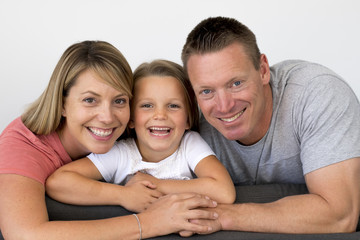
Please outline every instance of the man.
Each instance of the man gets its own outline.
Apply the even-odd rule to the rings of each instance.
[[[183,63],[195,92],[202,115],[200,132],[229,171],[235,184],[240,185],[275,183],[306,183],[309,194],[285,197],[275,202],[259,204],[252,203],[244,204],[220,205],[215,209],[219,216],[218,221],[210,222],[214,230],[232,230],[262,232],[293,233],[315,233],[354,232],[359,218],[360,200],[360,106],[354,93],[340,77],[328,69],[320,65],[303,61],[285,61],[270,67],[266,56],[259,51],[254,34],[245,26],[234,19],[219,17],[207,19],[198,24],[189,35],[183,49],[182,56]]]

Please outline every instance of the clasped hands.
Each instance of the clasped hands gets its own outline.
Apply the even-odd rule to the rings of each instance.
[[[167,233],[176,232],[185,237],[190,236],[195,233],[202,234],[208,234],[218,231],[222,229],[219,219],[219,215],[216,210],[218,204],[209,198],[209,197],[194,193],[177,193],[165,194],[157,190],[157,183],[162,179],[158,179],[148,174],[140,172],[136,172],[124,186],[129,189],[130,198],[126,207],[128,210],[136,212],[156,212],[157,215],[162,216],[162,219],[168,219],[173,225],[172,229]],[[169,225],[170,224],[165,222],[163,226]],[[164,217],[166,214],[168,218]]]

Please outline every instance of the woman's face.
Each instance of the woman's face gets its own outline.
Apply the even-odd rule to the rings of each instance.
[[[91,152],[99,154],[108,152],[116,141],[124,131],[128,123],[130,115],[129,100],[128,95],[115,89],[109,85],[94,72],[91,70],[87,70],[80,74],[75,83],[71,88],[68,95],[65,100],[62,114],[65,118],[65,122],[64,126],[59,133],[60,138],[66,150],[73,159],[83,157]]]

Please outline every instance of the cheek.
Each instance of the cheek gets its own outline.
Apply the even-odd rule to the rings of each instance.
[[[198,105],[199,105],[201,111],[205,114],[210,111],[212,103],[213,102],[209,100],[207,101],[198,101]]]

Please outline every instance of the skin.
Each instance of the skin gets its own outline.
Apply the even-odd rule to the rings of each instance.
[[[360,189],[360,158],[353,158],[316,170],[305,175],[305,180],[310,194],[290,196],[271,203],[257,204],[253,203],[225,205],[221,204],[215,210],[219,215],[219,219],[215,221],[207,221],[216,230],[232,230],[262,232],[289,233],[314,233],[347,232],[355,231],[359,216],[360,192],[353,189]],[[191,56],[187,64],[188,73],[201,109],[207,121],[211,124],[228,139],[235,140],[244,145],[250,145],[255,143],[265,135],[270,123],[272,108],[272,98],[269,83],[270,76],[268,63],[265,55],[261,55],[259,70],[255,69],[240,43],[234,43],[217,52]],[[203,220],[193,220],[193,222],[205,224]],[[184,237],[192,233],[183,232]]]
[[[135,92],[132,107],[132,119],[129,124],[129,128],[135,128],[137,137],[136,142],[140,152],[144,160],[150,162],[158,162],[174,153],[179,146],[185,130],[189,129],[188,116],[185,101],[184,93],[178,80],[172,77],[166,77],[150,76],[138,80],[135,85]],[[155,130],[157,129],[165,129],[163,130]]]
[[[92,221],[49,221],[45,201],[45,188],[41,183],[29,178],[14,174],[0,174],[0,228],[5,239],[10,240],[32,239],[37,240],[74,239],[78,240],[85,239],[139,239],[139,226],[133,215]],[[72,88],[64,106],[65,126],[59,133],[60,138],[66,150],[72,158],[78,157],[91,152],[103,153],[109,150],[123,131],[130,115],[127,96],[109,86],[93,72],[87,71],[80,75],[78,80]],[[205,232],[211,229],[207,226],[195,224],[187,220],[195,218],[208,218],[215,219],[217,215],[209,211],[195,209],[199,207],[216,207],[216,202],[201,195],[187,193],[189,194],[177,194],[165,196],[156,200],[148,210],[138,214],[142,228],[142,237],[146,238],[185,230]],[[92,133],[88,128],[97,129],[98,135]],[[153,219],[157,219],[157,225],[153,225]],[[99,138],[99,131],[104,133]],[[124,105],[123,99],[127,100]]]
[[[99,181],[102,177],[99,171],[87,157],[68,164],[60,168],[47,179],[47,193],[52,197],[63,202],[75,204],[83,204],[120,205],[131,211],[140,212],[145,210],[160,197],[167,194],[193,192],[208,196],[212,199],[224,203],[232,203],[235,199],[235,190],[228,172],[215,156],[208,156],[200,161],[194,170],[198,178],[186,181],[180,180],[161,180],[144,173],[138,173],[124,186]],[[158,162],[174,153],[179,146],[185,130],[189,128],[188,117],[183,90],[178,80],[172,77],[149,76],[138,80],[135,85],[134,98],[132,106],[132,119],[128,126],[135,128],[137,136],[136,142],[144,161],[153,162]]]
[[[110,150],[116,140],[124,131],[128,123],[130,117],[129,98],[125,93],[120,92],[108,85],[93,72],[88,70],[79,75],[76,84],[69,90],[69,95],[65,100],[62,115],[66,118],[65,125],[59,132],[60,139],[65,149],[69,154],[72,159],[76,159],[92,152],[97,153],[105,153]]]

